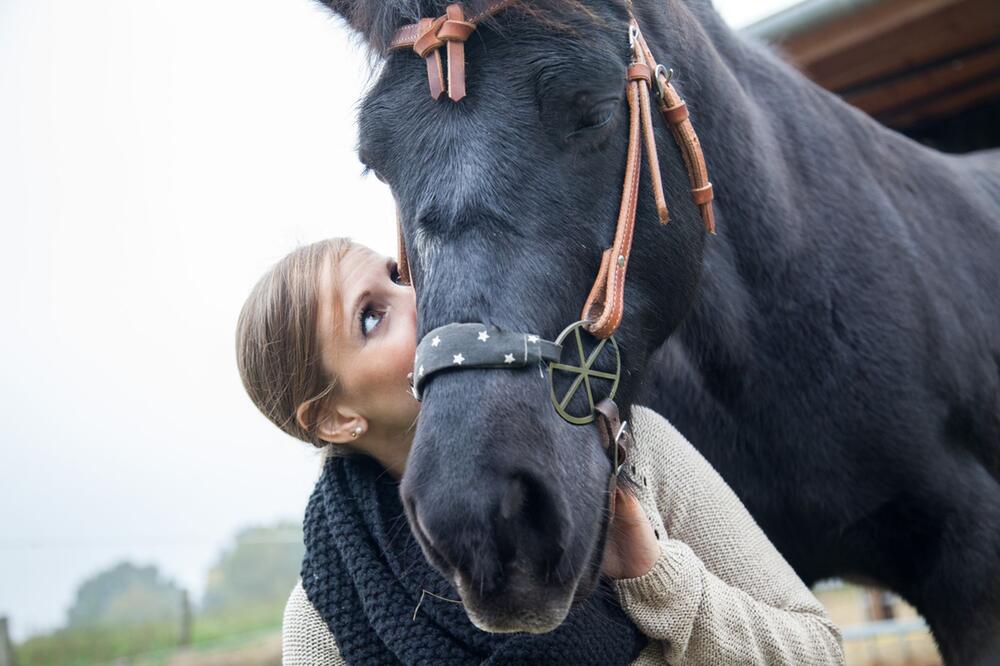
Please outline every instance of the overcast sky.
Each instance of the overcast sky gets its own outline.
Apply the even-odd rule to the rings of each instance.
[[[210,561],[239,527],[286,518],[299,520],[319,467],[312,449],[283,435],[256,412],[243,391],[235,368],[233,338],[236,316],[251,286],[267,267],[297,245],[346,234],[387,254],[394,251],[393,205],[386,189],[373,178],[363,179],[354,152],[354,106],[365,84],[366,68],[342,26],[309,0],[0,0],[0,296],[4,311],[0,335],[0,615],[8,615],[16,638],[60,624],[80,579],[123,558],[154,565],[199,595]],[[715,1],[736,25],[742,25],[795,1]]]

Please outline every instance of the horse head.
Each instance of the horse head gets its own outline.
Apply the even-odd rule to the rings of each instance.
[[[465,95],[459,101],[429,94],[429,71],[440,65],[412,49],[391,50],[393,35],[404,24],[445,15],[445,3],[428,1],[344,0],[327,2],[381,55],[381,72],[361,105],[359,151],[362,162],[392,187],[417,295],[420,336],[449,323],[476,322],[492,330],[531,333],[550,340],[578,319],[601,265],[602,254],[614,241],[629,141],[630,112],[626,97],[630,50],[630,9],[619,0],[514,3],[476,25],[464,41]],[[422,411],[401,489],[410,524],[428,559],[457,587],[472,621],[485,630],[544,632],[560,625],[574,602],[586,598],[597,582],[608,520],[607,499],[610,466],[594,426],[572,426],[553,409],[548,380],[536,365],[513,370],[472,369],[440,373],[424,385]],[[657,116],[653,122],[664,173],[667,198],[677,202],[669,224],[660,225],[647,170],[640,181],[634,244],[625,292],[626,311],[616,335],[623,365],[617,400],[626,412],[641,386],[644,364],[688,312],[698,283],[705,233],[696,207],[691,204],[684,165],[667,128]],[[684,4],[675,2],[640,20],[662,34],[671,12],[690,21]],[[469,3],[466,16],[489,8],[489,3]]]

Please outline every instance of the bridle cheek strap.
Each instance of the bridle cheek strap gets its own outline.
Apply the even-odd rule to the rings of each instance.
[[[582,319],[591,322],[587,329],[593,336],[603,339],[613,334],[620,324],[624,307],[624,283],[633,235],[641,170],[640,81],[632,78],[634,66],[629,69],[630,78],[626,94],[630,112],[629,137],[623,193],[613,245],[604,251],[599,272],[582,312]]]
[[[653,69],[659,92],[659,108],[666,122],[671,128],[676,142],[681,151],[690,178],[692,199],[698,208],[707,231],[713,235],[717,234],[713,206],[714,190],[709,178],[707,167],[700,141],[690,120],[687,105],[670,82],[670,73],[656,64],[648,44],[633,18],[632,23],[636,32],[636,46],[648,65]]]
[[[655,80],[661,111],[681,151],[692,184],[692,197],[700,212],[707,231],[715,235],[715,224],[712,204],[713,191],[698,138],[690,122],[686,105],[671,85],[665,69],[658,66],[634,18],[630,22],[630,35],[633,51],[633,63],[628,67],[627,84],[627,98],[630,111],[629,138],[624,187],[614,244],[603,253],[598,275],[582,311],[582,319],[592,322],[588,330],[597,338],[611,337],[620,325],[624,309],[624,285],[631,251],[641,169],[640,152],[644,143],[656,209],[661,225],[669,222],[669,213],[665,198],[653,127],[650,92]]]

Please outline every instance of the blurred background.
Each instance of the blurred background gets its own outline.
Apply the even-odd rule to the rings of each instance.
[[[264,270],[298,245],[344,234],[387,254],[395,252],[394,209],[388,190],[373,178],[364,178],[354,152],[356,103],[368,82],[368,66],[346,29],[312,0],[0,0],[0,293],[3,309],[0,343],[0,664],[279,664],[282,607],[297,578],[302,554],[300,520],[320,465],[312,448],[284,436],[256,411],[242,389],[234,362],[234,326],[243,300]],[[733,26],[779,44],[811,77],[895,128],[942,149],[960,152],[999,144],[1000,16],[993,2],[948,0],[716,0],[716,6]],[[845,631],[851,664],[937,664],[935,648],[919,616],[892,595],[829,581],[816,590]]]

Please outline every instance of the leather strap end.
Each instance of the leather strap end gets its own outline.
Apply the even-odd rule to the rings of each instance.
[[[670,216],[668,208],[664,205],[662,206],[658,206],[658,210],[659,222],[662,226],[668,224],[670,220]]]
[[[450,100],[457,102],[466,97],[466,81],[465,52],[464,43],[476,28],[475,25],[465,20],[464,10],[461,4],[454,3],[449,5],[446,10],[445,19],[437,30],[437,37],[447,44],[448,74],[448,92]]]
[[[702,187],[692,189],[692,199],[699,207],[704,223],[707,232],[712,235],[716,235],[716,230],[714,214],[714,209],[712,205],[714,198],[713,184],[709,183]]]
[[[465,60],[464,43],[460,41],[450,41],[447,46],[448,62],[448,90],[449,98],[456,103],[466,96],[465,67]]]
[[[425,58],[427,66],[428,77],[431,97],[435,100],[439,100],[445,91],[445,85],[443,67],[440,52],[436,50]]]
[[[665,226],[669,221],[669,214],[662,182],[661,172],[653,127],[652,115],[650,108],[650,91],[645,88],[639,87],[639,99],[642,130],[646,147],[646,152],[654,198],[660,224]]]
[[[701,210],[706,229],[709,234],[714,236],[717,235],[715,218],[714,213],[714,208],[711,203],[709,203],[702,206]]]

